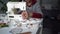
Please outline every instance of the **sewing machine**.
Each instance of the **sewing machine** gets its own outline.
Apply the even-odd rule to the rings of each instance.
[[[8,20],[9,19],[17,19],[22,20],[22,18],[21,14],[18,14],[19,12],[27,10],[26,9],[26,2],[8,2],[7,5],[7,9],[8,9],[6,13],[7,13]]]

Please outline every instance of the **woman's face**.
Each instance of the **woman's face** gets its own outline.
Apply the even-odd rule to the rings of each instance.
[[[32,1],[30,0],[24,0],[29,3],[30,2]]]

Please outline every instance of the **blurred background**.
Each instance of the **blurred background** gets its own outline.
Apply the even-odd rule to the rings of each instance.
[[[43,26],[43,34],[60,34],[60,0],[37,0],[40,1],[41,10],[42,10],[44,16],[43,19],[44,17]],[[0,14],[6,14],[7,8],[6,3],[9,1],[20,1],[18,0],[0,0]]]

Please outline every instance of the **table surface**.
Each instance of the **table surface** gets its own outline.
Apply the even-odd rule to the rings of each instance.
[[[8,31],[11,31],[11,27],[3,27],[5,28],[0,28],[0,33],[3,34],[12,34]],[[37,31],[39,27],[35,27],[32,29],[26,29],[25,27],[23,32],[30,31],[34,32],[31,34],[36,34]],[[39,21],[42,22],[42,21],[43,20]]]

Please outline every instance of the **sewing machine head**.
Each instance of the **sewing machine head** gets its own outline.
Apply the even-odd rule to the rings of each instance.
[[[21,10],[22,11],[26,10],[26,2],[8,2],[7,5],[7,9],[8,9],[6,13],[8,14],[11,13],[9,14],[14,14],[14,12],[17,13],[18,11],[18,14]]]

